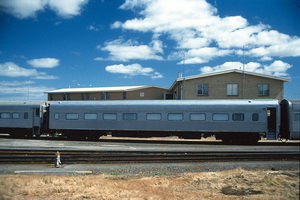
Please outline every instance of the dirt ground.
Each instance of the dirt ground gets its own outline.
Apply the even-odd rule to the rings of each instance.
[[[163,200],[168,199],[220,199],[224,200],[239,199],[262,199],[266,200],[289,199],[299,200],[299,171],[283,171],[261,170],[247,170],[239,168],[233,170],[213,172],[183,173],[168,175],[132,175],[110,174],[88,175],[51,175],[47,174],[23,175],[0,175],[0,199],[16,199],[14,200],[30,199],[34,200],[41,199],[103,199],[107,200],[124,199],[159,199]]]

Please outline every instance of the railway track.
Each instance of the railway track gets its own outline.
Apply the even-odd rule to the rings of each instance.
[[[263,161],[294,160],[299,161],[299,151],[288,151],[278,152],[264,151],[258,152],[248,151],[238,152],[240,151],[232,152],[168,152],[146,151],[106,151],[108,152],[100,151],[61,151],[61,159],[64,164],[77,164],[82,163],[90,164],[113,163],[163,163],[196,162],[222,162],[245,161]],[[0,150],[0,164],[23,164],[27,163],[45,164],[54,163],[56,158],[54,153],[57,151],[49,150]]]

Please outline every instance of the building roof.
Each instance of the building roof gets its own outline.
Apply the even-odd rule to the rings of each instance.
[[[210,73],[201,74],[190,76],[177,78],[174,82],[170,88],[171,91],[176,84],[176,83],[181,81],[194,79],[207,77],[212,76],[225,74],[232,73],[237,73],[244,74],[261,77],[265,78],[274,79],[286,82],[290,82],[291,80],[292,79],[270,75],[258,73],[246,71],[236,69],[232,69],[230,70],[218,71]]]
[[[139,90],[154,87],[156,88],[168,90],[168,88],[161,87],[157,86],[122,86],[118,87],[98,87],[80,88],[66,88],[55,90],[44,92],[49,94],[58,93],[80,93],[97,92],[122,92]]]

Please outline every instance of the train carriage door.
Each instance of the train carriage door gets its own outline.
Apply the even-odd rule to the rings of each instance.
[[[268,124],[268,132],[267,139],[272,140],[276,140],[277,120],[277,116],[276,112],[277,112],[276,108],[267,108]]]
[[[33,132],[32,134],[36,136],[39,136],[40,134],[41,119],[40,114],[40,110],[41,112],[40,108],[34,108],[33,111]]]

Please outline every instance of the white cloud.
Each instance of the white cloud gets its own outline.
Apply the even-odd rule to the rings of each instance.
[[[103,51],[108,51],[109,55],[108,60],[121,61],[127,61],[135,59],[143,60],[147,60],[151,59],[156,60],[160,60],[164,59],[160,56],[156,54],[158,54],[163,52],[162,45],[160,41],[156,40],[151,43],[150,46],[146,45],[140,45],[135,41],[130,40],[126,41],[122,40],[123,39],[119,39],[109,42],[107,42],[104,47],[97,46],[97,48],[102,50]],[[103,58],[95,58],[95,60],[103,60]]]
[[[28,69],[20,67],[14,63],[12,62],[7,62],[3,64],[0,64],[0,76],[15,77],[24,77],[37,76],[42,74],[35,69]]]
[[[295,38],[297,37],[293,38],[289,38],[289,40],[283,40],[282,43],[278,43],[273,45],[266,46],[262,46],[249,50],[248,54],[257,57],[266,57],[264,56],[273,57],[296,57],[300,56],[300,38]],[[278,38],[273,38],[274,40],[278,40]]]
[[[197,64],[206,63],[213,59],[217,57],[226,56],[231,54],[235,51],[231,50],[225,49],[219,49],[215,47],[205,47],[203,48],[193,49],[186,51],[176,52],[172,53],[169,57],[170,60],[174,60],[183,59],[177,64]]]
[[[46,100],[47,96],[43,93],[46,91],[53,90],[56,88],[53,88],[41,85],[36,85],[36,83],[32,81],[0,81],[0,100],[14,101],[16,100],[20,101],[33,100]]]
[[[33,77],[33,79],[46,80],[52,80],[59,79],[59,77],[51,75],[48,75],[44,74],[46,75],[37,76]]]
[[[57,67],[60,63],[60,61],[58,59],[54,58],[39,58],[41,59],[36,59],[28,60],[27,63],[33,67],[38,68],[52,68]]]
[[[293,66],[289,64],[281,61],[279,60],[277,60],[272,63],[272,64],[268,66],[264,66],[265,73],[270,74],[277,76],[287,76],[288,74],[286,73],[288,69],[292,67]]]
[[[290,64],[277,60],[275,61],[269,65],[263,65],[259,63],[255,62],[251,62],[244,64],[240,62],[226,62],[221,65],[213,66],[214,67],[207,66],[201,67],[200,70],[201,73],[208,73],[212,72],[219,71],[234,69],[244,70],[246,71],[255,72],[259,73],[272,75],[277,76],[288,76],[287,71],[288,69],[292,67]]]
[[[130,9],[139,14],[138,17],[123,22],[117,21],[111,25],[111,28],[118,28],[143,32],[149,32],[153,33],[153,38],[157,39],[161,36],[164,35],[176,42],[178,52],[174,52],[167,57],[174,59],[182,59],[181,52],[184,48],[186,53],[186,60],[179,62],[179,64],[186,63],[186,64],[205,63],[219,56],[232,55],[243,55],[257,58],[261,60],[269,61],[277,57],[293,57],[300,56],[300,38],[296,36],[290,36],[271,29],[271,26],[260,23],[256,25],[250,25],[247,20],[241,16],[232,16],[220,17],[215,7],[203,0],[126,0],[124,4],[119,8],[124,9]],[[206,57],[200,52],[209,49],[213,50],[216,54],[209,51]]]
[[[101,30],[103,28],[100,26],[90,25],[90,27],[89,25],[87,29],[92,31],[96,31],[97,32]]]
[[[87,0],[48,0],[48,4],[50,8],[56,12],[59,16],[67,18],[70,17],[77,15],[80,15],[81,8],[89,1]]]
[[[0,7],[2,7],[6,12],[11,14],[20,19],[31,17],[35,17],[36,15],[39,11],[43,11],[48,8],[55,11],[58,15],[62,17],[67,18],[77,15],[79,15],[82,7],[89,1],[87,0],[4,0],[0,1]]]
[[[1,1],[0,2],[0,7],[4,8],[5,11],[12,14],[13,15],[18,18],[36,17],[35,16],[38,11],[43,11],[47,3],[47,1],[43,0],[3,0]]]
[[[113,73],[119,73],[127,75],[129,77],[141,75],[144,76],[148,76],[152,78],[153,79],[163,78],[163,75],[158,72],[155,72],[153,68],[145,68],[140,65],[141,64],[136,64],[126,65],[121,64],[117,65],[114,65],[106,66],[105,70],[108,72]]]
[[[56,79],[59,77],[51,76],[50,76],[43,72],[39,72],[35,69],[31,69],[23,68],[19,66],[12,62],[5,62],[7,63],[0,64],[0,76],[11,77],[31,77],[34,79],[45,79],[43,80],[50,79]]]

